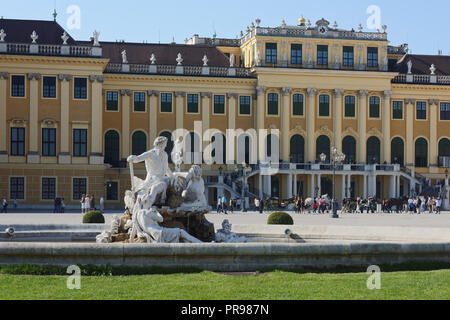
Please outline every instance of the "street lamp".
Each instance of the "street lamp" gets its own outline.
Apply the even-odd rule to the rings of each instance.
[[[338,152],[337,148],[333,146],[331,156],[333,171],[333,185],[332,206],[332,218],[339,218],[339,216],[337,213],[336,201],[335,196],[336,192],[335,191],[335,184],[336,168],[336,164],[345,161],[346,155],[342,153]]]

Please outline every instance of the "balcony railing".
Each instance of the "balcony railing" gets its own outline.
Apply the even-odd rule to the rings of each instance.
[[[303,27],[288,27],[288,26],[284,28],[256,27],[248,31],[246,35],[241,38],[241,45],[252,39],[253,37],[257,36],[261,36],[302,37],[318,37],[318,35],[314,34],[314,29]],[[326,35],[321,35],[320,37],[336,39],[334,38],[340,38],[358,40],[370,40],[387,41],[387,33],[375,32],[361,32],[351,31],[333,30],[329,30]]]
[[[273,164],[263,163],[259,166],[263,169],[268,170],[268,169],[285,171],[289,170],[296,171],[333,171],[333,165],[330,163],[309,163],[305,164],[295,163],[287,163]],[[344,172],[401,172],[401,166],[397,164],[368,165],[364,164],[336,164],[335,169],[338,173],[339,171]]]
[[[433,84],[450,85],[450,76],[436,75],[425,75],[401,74],[397,76],[391,81],[394,83],[401,83],[426,84]]]
[[[87,46],[54,45],[44,44],[34,44],[12,43],[0,42],[0,53],[17,54],[33,54],[37,55],[60,56],[93,57],[102,57],[102,51],[101,47]]]
[[[109,63],[106,68],[105,72],[110,73],[124,73],[147,74],[174,75],[199,76],[233,77],[254,77],[249,69],[244,68],[220,67],[185,66],[167,65],[135,64],[131,64]]]

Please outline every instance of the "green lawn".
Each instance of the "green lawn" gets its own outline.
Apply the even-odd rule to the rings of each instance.
[[[450,269],[445,270],[405,272],[381,272],[381,290],[367,290],[366,283],[369,275],[365,273],[295,273],[278,271],[251,275],[225,275],[208,272],[180,274],[127,276],[81,276],[81,290],[68,290],[66,286],[67,276],[14,275],[0,274],[0,299],[4,300],[13,299],[25,300],[42,299],[83,299],[120,300],[124,299],[151,300],[267,300],[338,299],[446,299],[450,299]]]

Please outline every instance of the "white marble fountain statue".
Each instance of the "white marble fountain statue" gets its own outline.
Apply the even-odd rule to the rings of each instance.
[[[212,208],[208,206],[205,196],[205,187],[202,175],[202,169],[198,166],[192,166],[188,172],[180,172],[183,156],[183,147],[182,138],[176,141],[172,157],[176,170],[172,173],[168,163],[168,156],[165,151],[168,141],[166,137],[159,137],[155,140],[153,149],[139,156],[130,156],[128,160],[130,168],[132,190],[126,191],[124,200],[127,211],[122,217],[114,216],[110,231],[106,231],[97,237],[97,242],[102,243],[120,242],[173,243],[185,242],[192,243],[210,242],[215,241],[214,226],[206,220],[205,216]],[[134,164],[145,162],[147,175],[145,180],[140,179],[134,175]]]

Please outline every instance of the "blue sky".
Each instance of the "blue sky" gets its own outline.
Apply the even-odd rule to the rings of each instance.
[[[62,26],[67,28],[67,21],[71,15],[66,13],[68,6],[75,5],[80,8],[80,29],[69,30],[70,35],[79,40],[88,40],[95,28],[101,32],[100,39],[109,41],[122,40],[133,42],[171,42],[173,37],[178,44],[197,33],[201,36],[211,36],[215,29],[218,37],[234,38],[257,18],[262,19],[261,26],[279,26],[284,18],[288,24],[297,24],[298,18],[302,15],[313,23],[323,17],[332,23],[336,20],[340,28],[356,29],[359,23],[363,24],[364,30],[368,30],[366,22],[369,17],[365,10],[371,5],[377,5],[381,11],[381,23],[388,26],[389,39],[393,45],[408,43],[413,53],[420,54],[437,54],[439,48],[445,54],[450,54],[450,42],[448,17],[450,10],[450,2],[445,0],[412,0],[408,1],[390,0],[343,0],[339,1],[323,0],[261,0],[257,1],[247,0],[147,0],[104,1],[98,0],[56,0],[57,19]],[[6,18],[50,20],[55,4],[55,0],[16,0],[3,2],[0,11],[0,15]]]

